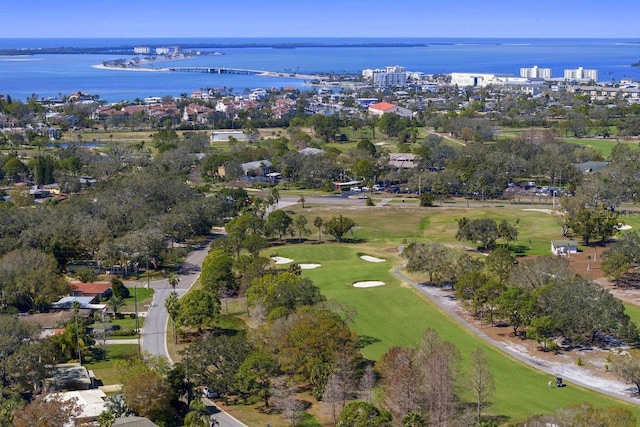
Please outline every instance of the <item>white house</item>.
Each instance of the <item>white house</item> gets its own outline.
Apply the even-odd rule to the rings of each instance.
[[[255,141],[259,139],[259,135],[257,132],[255,133],[248,134],[242,131],[232,131],[227,130],[223,131],[214,131],[211,133],[210,140],[211,143],[220,142],[228,142],[232,138],[238,141],[248,142]]]
[[[551,250],[554,255],[561,255],[576,254],[578,253],[577,242],[573,241],[551,241]]]

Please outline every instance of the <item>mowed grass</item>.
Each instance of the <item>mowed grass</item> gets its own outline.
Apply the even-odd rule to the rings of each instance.
[[[542,212],[549,207],[542,206],[540,210],[528,210],[512,205],[495,205],[484,207],[466,208],[462,207],[426,208],[415,205],[403,206],[367,207],[363,206],[342,208],[308,205],[303,210],[299,205],[286,210],[293,215],[305,215],[311,233],[305,238],[309,241],[318,241],[318,230],[313,225],[314,217],[319,216],[325,221],[340,214],[356,221],[357,225],[353,232],[344,236],[346,240],[364,244],[378,250],[383,250],[396,247],[400,244],[412,241],[434,241],[460,248],[467,247],[476,248],[478,244],[468,241],[458,241],[455,237],[458,230],[458,220],[465,217],[471,220],[489,218],[499,223],[504,218],[510,225],[515,225],[519,232],[518,239],[509,243],[511,250],[518,255],[538,255],[550,253],[550,241],[563,239],[557,215]],[[335,242],[334,237],[322,235],[323,241]]]
[[[86,368],[94,371],[97,379],[101,381],[103,385],[111,385],[120,383],[121,375],[118,363],[123,362],[131,358],[138,357],[138,346],[135,344],[115,344],[106,346],[106,353],[104,358],[90,358],[82,363]]]
[[[638,144],[630,141],[616,141],[616,138],[609,138],[605,139],[599,138],[562,138],[566,142],[581,146],[589,147],[593,148],[597,150],[602,154],[605,159],[609,158],[614,147],[619,144],[626,144],[634,148],[638,148]]]
[[[471,220],[478,219],[493,219],[498,223],[504,219],[511,225],[515,225],[519,233],[516,241],[509,242],[509,246],[517,255],[540,255],[550,253],[550,240],[563,239],[557,215],[542,212],[547,208],[542,206],[541,210],[526,210],[522,208],[498,205],[490,207],[468,209],[455,207],[442,209],[434,208],[427,211],[422,221],[423,237],[430,241],[437,241],[445,244],[466,246],[474,248],[478,246],[473,242],[456,240],[455,236],[458,230],[458,220],[465,217]]]
[[[277,254],[293,259],[299,263],[321,263],[322,267],[312,270],[304,270],[302,274],[312,279],[328,299],[333,299],[356,309],[357,317],[352,326],[364,344],[362,352],[365,357],[377,361],[392,346],[417,346],[426,328],[434,328],[442,338],[455,344],[462,354],[464,368],[468,363],[469,354],[481,347],[487,355],[496,382],[496,391],[492,400],[493,404],[487,412],[496,415],[506,416],[511,420],[520,420],[534,413],[552,413],[559,407],[570,403],[588,402],[596,406],[627,405],[624,403],[571,384],[563,389],[549,389],[546,384],[553,376],[535,370],[488,344],[468,331],[416,290],[404,284],[390,272],[398,262],[397,255],[383,252],[367,252],[362,245],[337,244],[293,245],[278,248]],[[386,282],[385,286],[364,289],[352,287],[353,282],[362,280],[380,280]],[[359,256],[364,253],[388,259],[383,263],[372,263],[361,260]],[[628,405],[635,415],[640,419],[640,409]]]

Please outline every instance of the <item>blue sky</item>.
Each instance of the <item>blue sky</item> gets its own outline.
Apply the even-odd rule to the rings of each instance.
[[[621,38],[640,38],[640,0],[532,0],[528,1],[508,0],[407,0],[401,1],[383,0],[93,0],[27,0],[3,2],[0,14],[0,38],[135,37],[407,37],[560,37],[579,38],[598,37]]]

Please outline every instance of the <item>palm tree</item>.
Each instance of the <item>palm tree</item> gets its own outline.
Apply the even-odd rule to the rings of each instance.
[[[174,273],[173,273],[169,275],[168,280],[169,285],[172,287],[172,288],[174,292],[176,288],[180,281],[178,274]]]
[[[323,219],[320,217],[316,217],[314,220],[314,226],[318,228],[318,240],[320,244],[321,242],[321,230],[324,223]]]
[[[114,317],[117,317],[119,310],[124,304],[124,299],[120,296],[112,295],[108,302],[109,307],[111,308],[114,314]]]
[[[179,308],[178,294],[174,291],[172,291],[165,300],[165,307],[172,321],[173,330],[174,344],[177,344],[176,323],[176,318],[179,312],[180,306]]]
[[[198,397],[191,402],[189,406],[189,411],[186,416],[184,422],[185,427],[210,427],[210,415],[208,410],[202,399]]]

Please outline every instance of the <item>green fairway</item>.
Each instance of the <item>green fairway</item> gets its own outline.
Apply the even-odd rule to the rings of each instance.
[[[535,413],[550,413],[559,407],[574,402],[588,402],[598,406],[625,405],[606,396],[571,385],[562,389],[548,389],[547,384],[552,375],[536,371],[489,345],[462,327],[416,290],[402,283],[392,275],[391,271],[400,261],[396,253],[370,247],[365,251],[363,245],[331,244],[317,245],[291,245],[278,248],[277,255],[290,258],[299,263],[321,263],[322,267],[312,270],[304,270],[303,274],[311,279],[319,286],[326,297],[354,307],[358,312],[352,328],[360,335],[363,344],[362,353],[367,359],[378,360],[391,346],[414,346],[418,344],[426,328],[430,327],[436,330],[443,339],[453,342],[462,353],[464,361],[478,346],[485,351],[490,362],[496,383],[496,392],[489,413],[506,416],[513,420],[518,420]],[[352,287],[353,282],[363,280],[377,280],[386,282],[384,286],[363,289]],[[386,262],[378,263],[363,261],[359,256],[364,254],[386,259]],[[640,409],[633,407],[634,413],[640,419]]]
[[[564,141],[581,146],[590,147],[595,149],[602,153],[602,154],[605,159],[610,157],[612,149],[619,143],[627,144],[633,148],[637,148],[639,144],[626,141],[618,142],[616,138],[609,138],[605,139],[599,138],[563,138]]]
[[[458,230],[458,220],[465,217],[471,220],[475,219],[488,218],[499,222],[503,219],[517,228],[519,233],[517,241],[510,242],[509,247],[516,255],[538,255],[550,253],[550,241],[563,238],[557,216],[546,212],[551,206],[541,206],[540,210],[524,209],[515,205],[504,204],[469,209],[461,207],[427,208],[415,206],[410,207],[406,206],[364,207],[338,211],[311,205],[303,209],[298,206],[291,209],[292,213],[305,215],[311,224],[315,216],[319,216],[326,220],[339,214],[352,218],[358,225],[352,234],[346,234],[346,238],[364,244],[362,251],[370,247],[379,250],[394,248],[403,242],[420,239],[440,242],[461,248],[478,246],[473,242],[465,241],[457,241],[455,237]],[[310,227],[312,232],[307,239],[317,240],[317,229]],[[335,241],[331,236],[324,236],[322,240]]]

